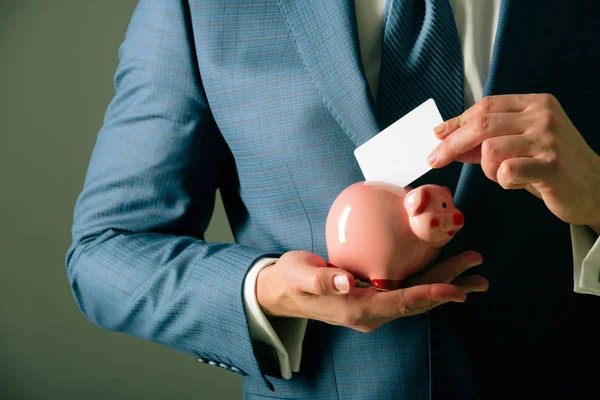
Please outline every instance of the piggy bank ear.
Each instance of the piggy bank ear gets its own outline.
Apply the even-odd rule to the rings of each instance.
[[[409,215],[414,216],[421,214],[426,208],[428,204],[430,195],[427,189],[420,187],[409,192],[405,198],[405,207]]]

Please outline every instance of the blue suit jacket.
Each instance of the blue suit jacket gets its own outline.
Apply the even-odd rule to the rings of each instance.
[[[120,64],[115,80],[116,92],[98,136],[84,186],[76,206],[72,245],[67,256],[68,276],[79,307],[90,320],[104,328],[138,336],[237,369],[245,378],[245,393],[249,398],[372,399],[474,398],[501,397],[506,393],[537,393],[600,396],[595,384],[596,370],[586,362],[599,359],[600,298],[573,294],[571,249],[568,225],[555,218],[538,199],[522,191],[504,191],[486,179],[478,166],[464,166],[455,193],[457,206],[465,212],[466,226],[446,250],[446,256],[468,248],[482,252],[485,262],[478,270],[492,282],[490,291],[458,306],[447,305],[425,315],[397,320],[368,335],[311,321],[307,330],[301,372],[288,381],[266,375],[269,352],[252,348],[242,303],[242,283],[249,267],[259,257],[301,248],[326,257],[324,226],[330,204],[344,188],[363,178],[352,151],[380,130],[360,60],[352,0],[141,0],[120,51]],[[553,92],[596,153],[600,151],[597,118],[600,62],[599,25],[590,1],[507,1],[503,3],[486,94]],[[207,243],[202,237],[211,216],[216,188],[220,189],[237,244]]]

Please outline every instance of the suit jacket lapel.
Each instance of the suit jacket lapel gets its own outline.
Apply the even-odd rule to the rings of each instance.
[[[346,0],[278,0],[279,5],[295,43],[299,55],[326,106],[357,147],[379,132],[379,126],[374,112],[372,100],[362,66],[358,43],[354,2]]]

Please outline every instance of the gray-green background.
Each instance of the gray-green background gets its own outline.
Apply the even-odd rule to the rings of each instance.
[[[74,204],[81,188],[91,152],[107,106],[114,92],[112,81],[118,63],[117,52],[137,0],[0,0],[0,399],[131,399],[235,399],[241,397],[241,380],[238,375],[198,363],[194,358],[162,346],[100,329],[86,320],[76,307],[66,278],[64,259],[70,240],[70,229]],[[207,235],[209,241],[232,241],[231,234],[219,201]]]

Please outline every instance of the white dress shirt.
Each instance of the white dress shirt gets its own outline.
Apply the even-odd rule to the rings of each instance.
[[[465,108],[469,107],[481,98],[491,62],[494,42],[501,4],[501,0],[450,0],[460,39],[464,70],[464,96]],[[298,373],[301,359],[302,346],[307,320],[298,318],[277,318],[267,319],[261,309],[256,298],[256,282],[259,271],[277,260],[272,258],[262,258],[256,262],[247,275],[244,287],[244,298],[250,332],[253,340],[258,340],[273,347],[278,357],[282,378],[290,379],[293,371]],[[360,51],[368,84],[374,99],[378,98],[378,92],[385,0],[355,0]],[[574,265],[573,269],[574,283],[574,291],[578,293],[600,295],[600,240],[597,234],[587,227],[571,225],[571,233]]]

